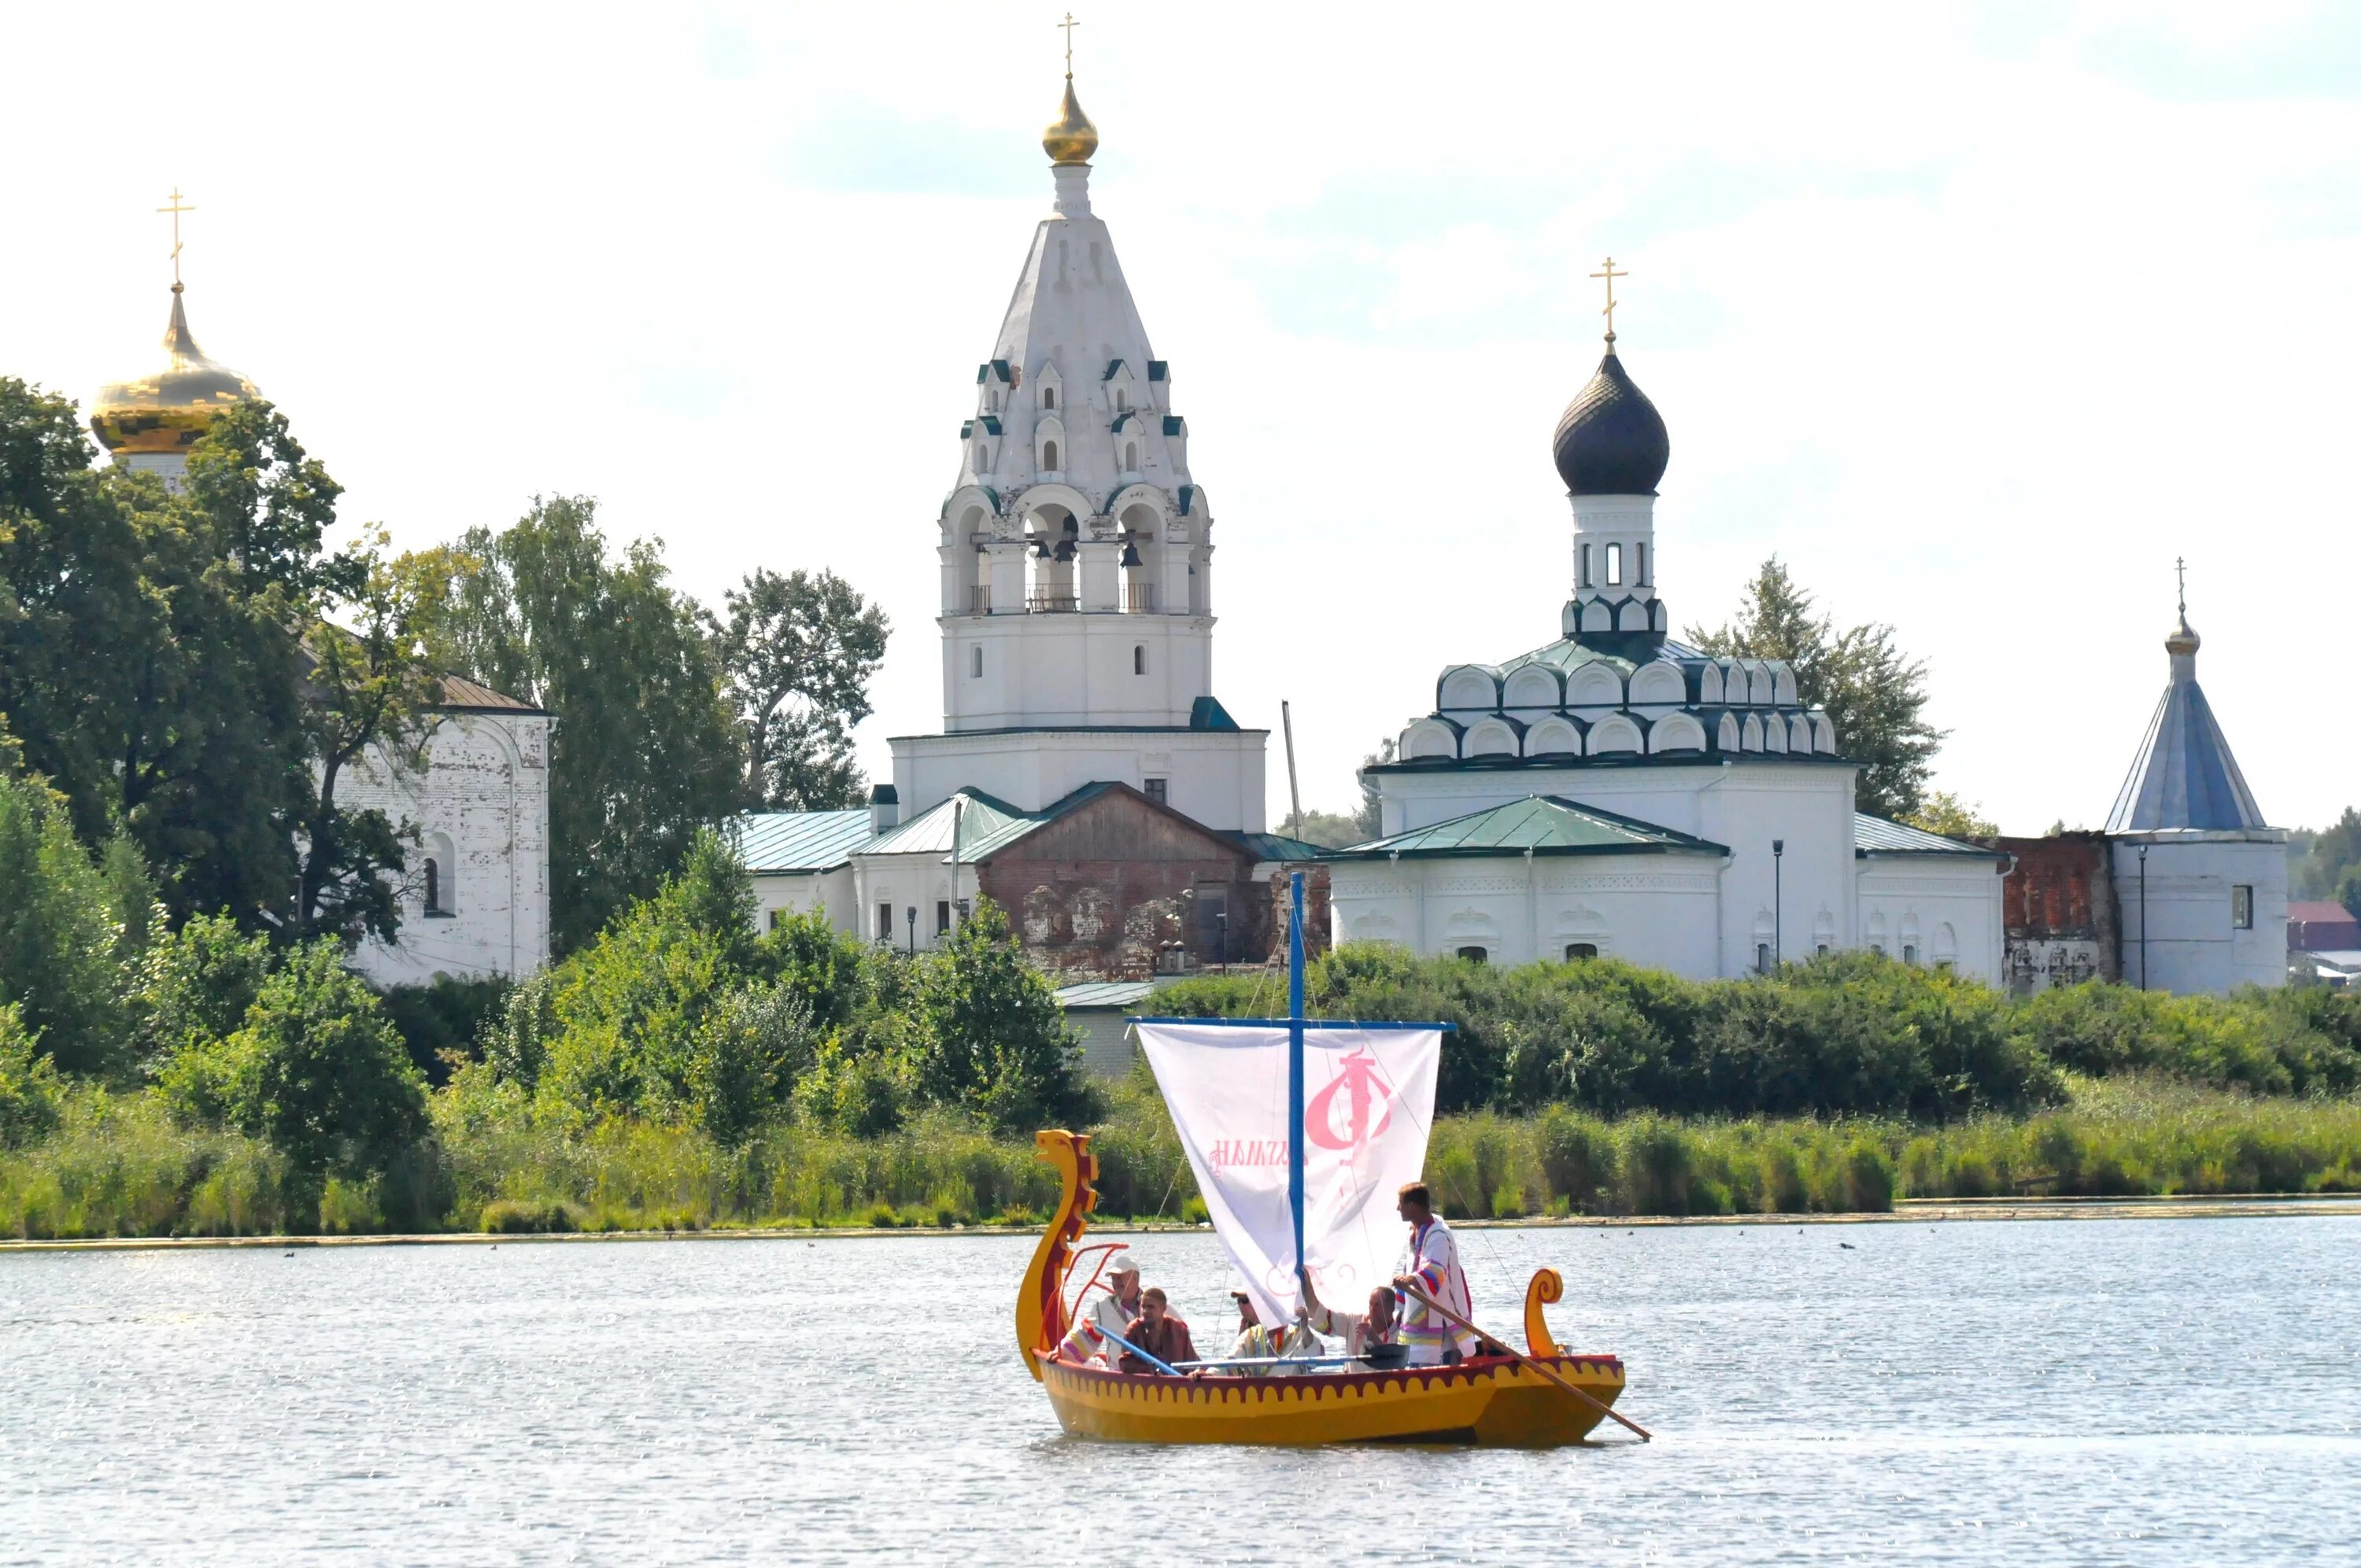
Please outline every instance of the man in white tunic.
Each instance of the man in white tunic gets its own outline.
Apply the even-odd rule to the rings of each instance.
[[[1393,1285],[1404,1302],[1400,1337],[1407,1348],[1407,1364],[1415,1366],[1436,1365],[1472,1354],[1477,1342],[1409,1292],[1415,1289],[1462,1319],[1473,1321],[1472,1300],[1452,1234],[1433,1211],[1430,1190],[1423,1182],[1411,1182],[1400,1188],[1397,1211],[1411,1228],[1410,1242]]]
[[[1117,1251],[1106,1264],[1107,1288],[1097,1293],[1081,1307],[1074,1327],[1060,1344],[1060,1354],[1069,1361],[1086,1363],[1096,1359],[1113,1370],[1123,1351],[1108,1336],[1123,1337],[1127,1325],[1141,1315],[1141,1278],[1138,1264],[1127,1250]]]

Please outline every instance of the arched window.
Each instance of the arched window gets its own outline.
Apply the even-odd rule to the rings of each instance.
[[[1772,944],[1759,942],[1756,946],[1756,969],[1758,973],[1766,974],[1770,973],[1772,969]]]
[[[431,916],[443,914],[440,868],[436,859],[430,857],[423,861],[424,913]]]
[[[1579,587],[1586,588],[1592,587],[1592,545],[1585,542],[1580,549]]]
[[[1123,389],[1117,388],[1115,392],[1115,411],[1120,414],[1127,411],[1126,392]]]
[[[1136,472],[1138,468],[1137,446],[1136,443],[1127,442],[1125,448],[1124,467],[1126,472]]]
[[[980,678],[983,672],[983,649],[979,645],[972,648],[972,678]]]
[[[1144,675],[1147,672],[1146,653],[1144,645],[1135,645],[1133,661],[1135,675]]]
[[[1647,566],[1647,545],[1645,542],[1638,542],[1633,544],[1634,557],[1634,566],[1633,580],[1636,584],[1644,585],[1648,582]]]
[[[1918,947],[1914,944],[1905,944],[1902,950],[1902,959],[1905,964],[1915,967],[1918,962]]]
[[[1607,545],[1605,555],[1607,586],[1620,586],[1623,581],[1623,566],[1622,547],[1620,543],[1611,543]]]
[[[1596,959],[1598,955],[1598,948],[1595,943],[1576,942],[1566,945],[1565,955],[1567,961]]]
[[[1042,389],[1042,400],[1041,406],[1046,410],[1054,410],[1058,407],[1056,386],[1045,385]]]
[[[1044,442],[1042,466],[1046,470],[1057,470],[1060,466],[1058,444],[1053,440]]]
[[[1488,960],[1488,949],[1482,945],[1468,945],[1460,947],[1456,949],[1455,956],[1459,959],[1478,965],[1486,965]]]

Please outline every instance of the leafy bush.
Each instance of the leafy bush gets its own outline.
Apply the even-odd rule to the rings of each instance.
[[[512,983],[498,975],[477,979],[439,978],[427,983],[390,987],[380,993],[380,1002],[390,1022],[402,1039],[412,1061],[433,1085],[446,1082],[456,1063],[477,1057],[482,1050],[481,1036],[504,1017]]]
[[[302,1179],[372,1175],[386,1169],[426,1128],[423,1079],[367,986],[344,968],[340,944],[324,939],[297,949],[262,983],[242,1028],[223,1039],[188,1044],[169,1062],[161,1080],[168,1102],[182,1119],[193,1124],[228,1127],[269,1141]]]
[[[62,1084],[53,1062],[35,1050],[33,1035],[23,1025],[17,1003],[0,1004],[0,1149],[29,1142],[49,1134],[56,1125]]]
[[[137,1000],[151,1070],[159,1070],[177,1054],[191,1047],[209,1047],[241,1028],[271,969],[272,956],[266,938],[243,932],[227,915],[193,916],[178,931],[159,934],[144,955]]]
[[[0,770],[0,1005],[16,1004],[36,1047],[67,1073],[116,1075],[129,1068],[121,925],[113,910],[115,889],[73,834],[63,802],[38,782]]]

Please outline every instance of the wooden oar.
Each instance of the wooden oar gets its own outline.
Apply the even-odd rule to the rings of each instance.
[[[1452,1324],[1500,1349],[1520,1363],[1602,1414],[1612,1419],[1645,1441],[1652,1441],[1652,1434],[1633,1421],[1530,1356],[1509,1346],[1415,1288],[1405,1286],[1402,1292],[1423,1305]]]

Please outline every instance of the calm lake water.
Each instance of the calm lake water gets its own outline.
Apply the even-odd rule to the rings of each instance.
[[[1570,1288],[1552,1319],[1568,1345],[1622,1353],[1633,1380],[1623,1407],[1659,1438],[1564,1452],[1148,1450],[1065,1440],[1013,1350],[1009,1302],[1032,1243],[1014,1238],[717,1242],[0,1255],[0,1563],[816,1563],[881,1557],[966,1563],[1942,1562],[2203,1564],[2353,1562],[2361,1551],[2361,1221],[2256,1219],[1475,1232],[1462,1237],[1483,1317],[1510,1327],[1530,1268],[1555,1263]],[[1138,1250],[1187,1317],[1210,1330],[1226,1279],[1210,1234],[1144,1238]]]

